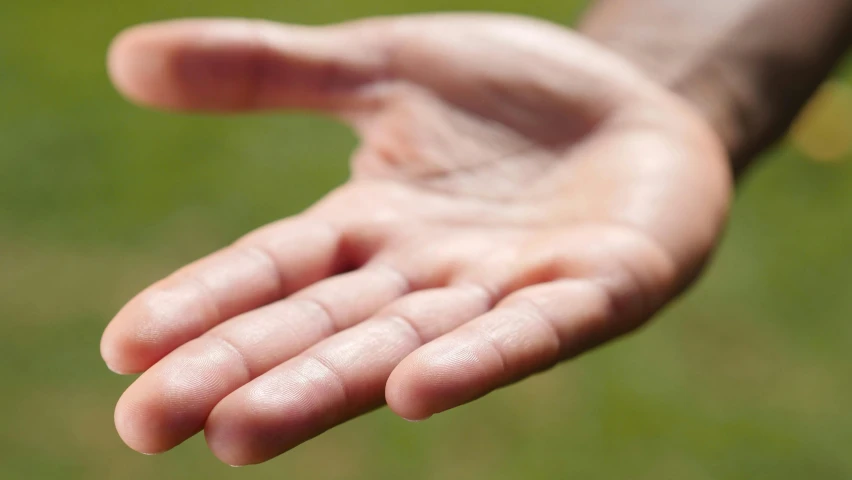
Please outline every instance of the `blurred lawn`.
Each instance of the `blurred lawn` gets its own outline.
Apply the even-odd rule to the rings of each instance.
[[[197,438],[163,457],[143,457],[124,447],[111,426],[114,401],[130,380],[109,374],[98,356],[99,333],[112,314],[136,291],[180,265],[225,244],[250,229],[303,208],[346,176],[345,158],[355,140],[338,125],[316,118],[257,117],[237,119],[182,117],[142,111],[125,104],[111,89],[104,74],[103,55],[112,34],[133,23],[182,16],[251,16],[310,23],[410,11],[460,9],[514,10],[570,24],[583,1],[319,0],[295,3],[265,0],[205,0],[117,2],[104,0],[34,0],[5,2],[0,10],[0,382],[0,478],[127,479],[171,478],[454,479],[582,478],[655,480],[852,478],[852,418],[847,407],[852,396],[852,286],[852,156],[832,163],[813,163],[790,147],[772,154],[744,183],[723,249],[701,285],[643,334],[422,424],[408,424],[383,410],[345,425],[263,466],[239,471],[219,464]]]

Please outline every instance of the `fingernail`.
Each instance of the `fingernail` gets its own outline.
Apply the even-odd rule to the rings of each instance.
[[[119,375],[127,375],[128,373],[129,372],[124,372],[114,367],[108,363],[105,362],[107,368],[112,372]]]
[[[430,416],[420,419],[416,419],[402,418],[408,422],[413,423],[420,423],[425,422],[425,421],[430,419],[432,417]]]

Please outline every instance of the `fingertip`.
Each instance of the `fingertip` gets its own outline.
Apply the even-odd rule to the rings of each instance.
[[[110,369],[124,374],[144,372],[175,349],[200,335],[209,328],[210,315],[212,311],[204,302],[205,290],[192,282],[175,284],[169,287],[154,287],[147,289],[135,297],[122,308],[106,328],[101,339],[101,354]]]
[[[125,56],[128,51],[132,40],[133,32],[138,26],[130,29],[122,31],[113,38],[107,50],[106,61],[107,72],[111,81],[120,93],[125,95],[128,77],[125,73],[129,65]]]
[[[424,418],[418,419],[402,418],[406,421],[410,423],[421,423],[431,418],[431,414],[430,416]]]
[[[477,386],[476,362],[470,363],[471,352],[464,348],[446,349],[434,344],[430,344],[413,353],[403,360],[391,374],[386,385],[386,402],[391,410],[404,419],[411,421],[423,421],[434,415],[471,401],[481,395]]]
[[[314,377],[306,367],[295,375],[288,369],[277,372],[268,372],[232,393],[217,404],[208,417],[204,427],[205,437],[209,448],[218,459],[231,466],[244,466],[262,463],[286,452],[328,429],[339,421],[340,413],[333,410],[336,404],[335,396],[317,388],[325,381],[322,376]]]
[[[150,414],[137,403],[130,399],[127,392],[119,399],[114,412],[114,421],[116,430],[119,436],[126,445],[137,452],[147,455],[155,455],[163,453],[170,449],[156,441],[156,437],[151,435],[146,426],[150,424],[152,419]]]
[[[207,346],[200,341],[187,346],[184,351],[160,362],[140,376],[124,393],[117,403],[115,411],[115,424],[121,438],[133,449],[143,453],[154,454],[170,450],[202,430],[209,413],[221,397],[222,390],[229,391],[234,387],[233,377],[227,369],[227,356],[215,351],[206,352]]]
[[[116,352],[112,342],[106,330],[100,339],[100,354],[108,369],[114,373],[121,375],[125,375],[131,373],[124,370],[118,360],[119,354]]]
[[[272,439],[261,433],[267,431],[264,427],[266,422],[262,409],[252,408],[244,399],[241,393],[236,393],[226,398],[215,407],[209,416],[204,428],[204,437],[209,449],[215,457],[225,464],[232,467],[242,467],[261,463],[275,456],[278,452],[267,450],[268,446],[273,443]]]
[[[410,355],[394,369],[387,381],[385,391],[385,399],[390,410],[405,420],[412,422],[422,421],[430,417],[433,413],[429,408],[429,392],[421,378],[423,370],[417,359],[412,359]]]
[[[118,358],[117,354],[110,352],[107,348],[102,345],[101,348],[101,354],[107,368],[114,374],[125,376],[134,374],[139,372],[138,370],[127,368],[114,358]]]
[[[252,461],[252,452],[241,439],[244,435],[241,422],[218,420],[223,416],[230,416],[235,415],[239,417],[240,412],[223,412],[227,407],[216,407],[212,412],[204,430],[204,437],[209,449],[218,460],[231,467],[242,467],[258,463],[263,460]]]
[[[166,109],[178,109],[183,108],[185,92],[181,92],[179,79],[175,78],[175,63],[180,48],[197,28],[193,22],[184,21],[142,25],[130,28],[117,35],[109,47],[107,57],[107,68],[110,79],[118,92],[131,101],[142,106]]]
[[[175,346],[163,342],[163,338],[168,336],[170,330],[157,323],[158,316],[143,298],[145,293],[134,299],[125,306],[107,326],[101,338],[100,349],[102,358],[110,370],[121,375],[137,374],[143,372],[152,366]]]
[[[121,330],[115,322],[111,322],[106,328],[101,338],[100,347],[101,356],[109,370],[120,375],[127,375],[140,373],[150,366],[150,362],[145,360],[148,356],[145,348],[141,348],[139,343],[130,339],[119,330]]]

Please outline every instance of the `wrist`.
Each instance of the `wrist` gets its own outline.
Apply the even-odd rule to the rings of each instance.
[[[660,84],[684,99],[714,128],[727,150],[734,170],[740,173],[754,157],[781,137],[806,101],[829,73],[848,45],[852,24],[852,3],[848,0],[824,0],[816,5],[804,0],[724,0],[706,3],[676,0],[599,0],[581,23],[579,31],[631,62]]]

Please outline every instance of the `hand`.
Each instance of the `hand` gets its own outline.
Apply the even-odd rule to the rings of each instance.
[[[154,284],[131,301],[108,326],[102,341],[102,356],[115,372],[144,374],[124,393],[115,410],[117,430],[130,447],[146,453],[164,452],[203,429],[213,452],[229,465],[263,462],[342,422],[385,404],[406,419],[422,419],[472,400],[637,328],[692,280],[712,250],[726,217],[731,185],[728,161],[714,134],[690,108],[613,55],[555,25],[525,18],[489,15],[438,15],[374,19],[330,27],[310,28],[249,21],[181,21],[136,28],[119,36],[110,54],[110,70],[118,89],[139,103],[166,109],[235,112],[263,109],[319,109],[352,124],[363,142],[352,158],[352,179],[302,214],[276,222]]]

